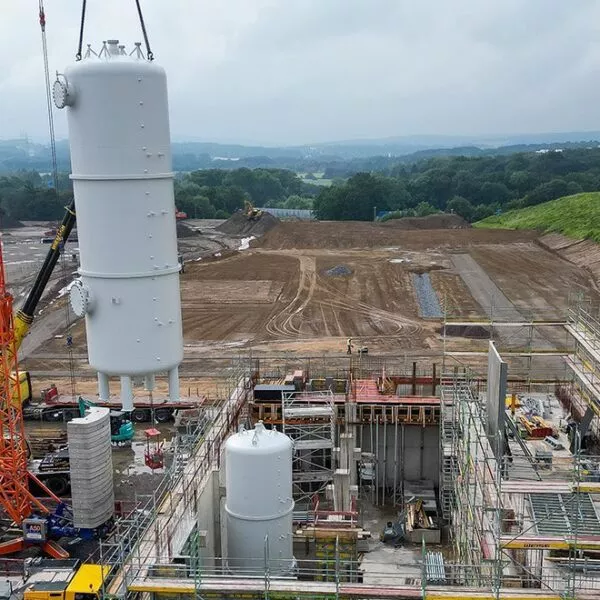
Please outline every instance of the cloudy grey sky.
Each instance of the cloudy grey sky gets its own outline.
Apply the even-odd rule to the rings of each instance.
[[[147,25],[156,60],[166,68],[169,80],[172,135],[208,141],[235,141],[245,143],[287,144],[419,134],[472,134],[592,130],[600,130],[600,0],[145,0],[143,4]],[[36,0],[0,0],[0,139],[25,133],[38,140],[47,138],[43,69]],[[88,0],[86,40],[98,48],[100,40],[115,37],[129,44],[141,39],[134,0]],[[45,0],[51,70],[61,70],[74,58],[81,0]],[[57,136],[66,137],[64,114],[57,114]]]

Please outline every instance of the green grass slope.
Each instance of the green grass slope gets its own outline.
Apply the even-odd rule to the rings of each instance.
[[[551,232],[560,233],[576,239],[591,239],[600,243],[600,192],[591,192],[574,195],[543,203],[538,205],[510,211],[497,216],[491,216],[472,225],[478,228],[517,229],[534,229],[547,233]]]

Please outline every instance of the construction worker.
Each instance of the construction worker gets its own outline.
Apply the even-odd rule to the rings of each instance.
[[[352,338],[348,338],[347,343],[347,354],[352,354],[352,349],[353,347],[352,342]]]

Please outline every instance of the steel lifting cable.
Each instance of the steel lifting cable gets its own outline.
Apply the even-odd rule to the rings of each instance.
[[[82,50],[84,30],[85,20],[86,6],[87,0],[83,0],[82,4],[82,8],[80,24],[80,29],[79,36],[78,47],[76,55],[76,59],[77,61],[81,60],[82,56]]]
[[[60,200],[56,149],[52,104],[52,97],[49,72],[46,33],[46,20],[43,0],[39,0],[39,21],[41,28],[46,90],[47,107],[50,141],[52,161],[52,170],[54,181],[54,191],[57,199]],[[67,337],[68,343],[69,361],[71,380],[71,390],[74,397],[75,395],[75,383],[73,357],[71,344],[72,340],[70,331],[71,321],[69,311],[69,304],[67,301],[66,306]],[[63,261],[63,280],[65,277],[65,266]],[[64,245],[61,253],[64,259]]]
[[[140,0],[136,0],[136,5],[140,21],[142,31],[147,52],[147,60],[152,61],[154,57],[150,47],[149,41],[141,8],[140,4]]]
[[[147,60],[151,61],[155,58],[151,49],[140,2],[139,0],[135,0],[141,28],[146,48],[147,56]],[[84,30],[86,9],[87,0],[82,0],[82,9],[80,23],[80,27],[78,44],[76,56],[77,61],[81,60],[82,56],[82,51]]]
[[[52,96],[50,82],[46,34],[45,28],[46,22],[43,0],[39,0],[39,21],[41,28],[44,66],[46,91],[47,108],[52,162],[52,169],[54,181],[54,189],[57,197],[59,199],[58,174],[56,148],[54,127],[52,105]]]

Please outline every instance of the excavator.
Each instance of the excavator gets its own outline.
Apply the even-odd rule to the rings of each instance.
[[[131,445],[131,441],[134,436],[134,426],[128,414],[121,411],[116,411],[110,410],[111,444],[119,447]],[[87,410],[96,404],[79,396],[78,404],[80,416],[84,417]]]
[[[263,212],[252,205],[252,203],[245,199],[244,204],[244,213],[248,220],[258,220],[262,216]]]

